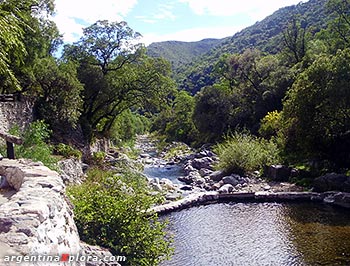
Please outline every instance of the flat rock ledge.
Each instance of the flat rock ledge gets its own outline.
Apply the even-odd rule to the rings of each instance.
[[[183,199],[165,204],[156,206],[151,208],[150,211],[160,214],[165,214],[170,212],[177,211],[195,206],[224,202],[277,202],[300,201],[310,201],[330,204],[347,208],[350,208],[350,193],[336,192],[327,192],[323,193],[309,192],[268,192],[266,191],[242,193],[220,193],[217,191],[211,191],[207,192],[203,192],[191,194]]]
[[[81,242],[79,236],[76,225],[73,219],[73,209],[65,193],[65,186],[62,178],[57,172],[53,171],[46,167],[41,163],[37,163],[27,160],[14,160],[4,159],[0,161],[0,175],[5,178],[10,188],[15,189],[16,193],[12,195],[8,201],[0,205],[0,265],[18,265],[14,262],[11,263],[4,261],[5,256],[14,255],[43,255],[60,256],[63,254],[69,254],[75,256],[90,254],[100,255],[98,246],[93,249]],[[69,265],[65,262],[32,262],[20,264],[23,265]],[[68,264],[70,265],[89,265],[85,262],[76,261]],[[105,255],[107,251],[102,249]]]

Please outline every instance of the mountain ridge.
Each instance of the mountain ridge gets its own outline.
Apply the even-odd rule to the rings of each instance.
[[[328,0],[309,0],[309,1],[281,8],[277,10],[262,20],[256,22],[252,25],[245,28],[231,36],[221,39],[214,45],[210,47],[207,51],[203,51],[197,55],[194,49],[190,49],[194,47],[190,45],[185,49],[187,42],[180,42],[183,47],[179,50],[174,49],[169,42],[160,42],[151,44],[147,49],[150,56],[161,56],[170,61],[173,69],[175,79],[178,83],[180,88],[188,91],[194,94],[203,87],[208,85],[212,85],[214,81],[210,75],[213,68],[213,64],[223,55],[227,53],[240,53],[249,48],[255,48],[267,53],[275,54],[281,51],[283,43],[283,31],[293,19],[298,19],[303,27],[313,34],[326,27],[326,22],[328,18],[325,11],[325,5]],[[172,57],[167,56],[170,50],[172,54]],[[178,60],[185,57],[189,60]],[[153,50],[156,48],[159,50],[157,53]],[[185,55],[181,52],[186,51]]]

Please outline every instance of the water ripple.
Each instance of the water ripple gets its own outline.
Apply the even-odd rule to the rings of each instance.
[[[329,210],[309,204],[302,204],[256,203],[233,203],[231,204],[221,204],[202,206],[181,211],[166,216],[170,220],[169,230],[175,237],[175,253],[172,259],[163,263],[162,266],[206,266],[210,265],[219,266],[244,265],[350,265],[350,215],[340,210]]]

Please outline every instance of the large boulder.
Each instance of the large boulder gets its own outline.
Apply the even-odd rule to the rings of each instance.
[[[72,158],[68,159],[62,160],[58,162],[58,166],[60,171],[61,177],[63,180],[65,184],[81,184],[82,182],[82,178],[84,175],[82,164],[80,160]]]
[[[314,191],[318,192],[335,191],[350,192],[350,177],[342,174],[330,173],[328,173],[323,176],[316,178],[313,183]]]
[[[222,180],[222,179],[225,175],[225,173],[221,170],[217,171],[216,171],[212,173],[209,175],[210,179],[216,182],[218,182]]]
[[[240,176],[236,175],[230,175],[232,176],[227,176],[222,179],[222,180],[224,184],[229,184],[233,186],[235,186],[239,184],[240,182],[239,183]]]
[[[272,166],[268,167],[267,173],[267,177],[274,181],[288,181],[290,176],[291,176],[291,168],[283,165],[270,165]]]

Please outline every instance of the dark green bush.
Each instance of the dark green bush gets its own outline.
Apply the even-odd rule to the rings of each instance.
[[[87,181],[82,185],[68,188],[68,193],[75,207],[75,220],[82,240],[88,243],[102,246],[108,248],[116,255],[123,255],[127,257],[126,265],[130,266],[157,265],[161,261],[169,256],[171,252],[169,240],[166,239],[166,234],[164,230],[165,223],[159,221],[157,215],[145,212],[158,200],[153,196],[149,195],[145,178],[136,173],[126,172],[121,175],[116,174],[112,172],[104,172],[97,169],[89,170]]]

